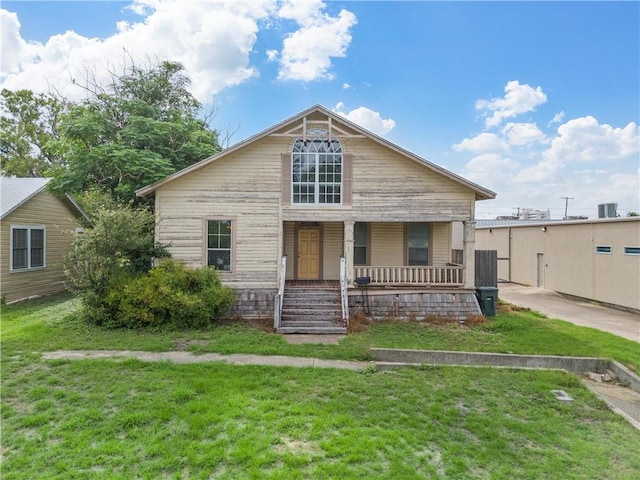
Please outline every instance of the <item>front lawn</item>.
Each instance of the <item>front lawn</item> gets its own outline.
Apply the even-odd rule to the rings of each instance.
[[[455,368],[430,368],[383,372],[280,368],[215,364],[179,365],[125,360],[41,361],[34,357],[10,360],[3,368],[2,423],[4,459],[2,466],[2,479],[110,479],[131,478],[232,479],[307,478],[376,479],[448,478],[463,479],[633,479],[640,469],[640,434],[587,391],[576,377],[567,373]],[[575,400],[570,403],[559,402],[551,392],[554,388],[566,390]]]
[[[241,323],[220,325],[204,330],[172,331],[130,330],[105,330],[85,324],[73,317],[79,303],[70,296],[45,299],[2,307],[2,344],[4,353],[49,351],[61,349],[106,349],[164,351],[187,349],[195,352],[242,353],[301,356],[335,359],[370,360],[369,348],[376,347],[470,351],[485,352],[587,356],[616,359],[636,372],[640,372],[640,344],[602,331],[576,326],[568,322],[549,319],[534,312],[504,310],[488,323],[472,327],[448,326],[436,326],[412,322],[377,322],[361,333],[347,336],[337,345],[289,345],[282,336],[268,333],[261,329]]]
[[[43,361],[39,352],[61,349],[118,349],[160,351],[183,349],[229,353],[256,353],[367,360],[371,346],[388,347],[602,356],[615,358],[637,369],[640,365],[639,345],[608,334],[549,319],[530,312],[501,313],[494,321],[476,327],[432,326],[414,323],[378,323],[359,334],[349,335],[337,345],[290,345],[281,337],[241,323],[184,332],[103,330],[83,324],[73,316],[79,304],[67,296],[2,307],[2,479],[180,478],[185,479],[352,478],[517,479],[635,479],[640,467],[640,434],[593,396],[574,375],[562,372],[436,367],[385,372],[240,366],[212,363],[188,365],[118,360]],[[575,401],[560,403],[550,391],[566,390]]]

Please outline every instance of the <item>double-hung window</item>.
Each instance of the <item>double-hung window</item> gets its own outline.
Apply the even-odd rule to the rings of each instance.
[[[419,222],[415,223],[407,223],[407,264],[410,266],[424,266],[428,265],[429,228],[427,223],[423,222]]]
[[[329,139],[327,130],[315,129],[308,132],[306,141],[300,138],[295,141],[292,151],[292,204],[342,204],[343,156],[341,144],[336,138]]]
[[[368,239],[368,223],[356,222],[354,226],[354,265],[367,265],[367,261],[368,257],[367,253]]]
[[[45,255],[46,239],[44,226],[11,226],[11,271],[19,271],[45,267],[46,263]]]
[[[231,220],[207,220],[207,244],[206,249],[207,261],[207,265],[222,271],[232,271],[232,250],[233,232]]]

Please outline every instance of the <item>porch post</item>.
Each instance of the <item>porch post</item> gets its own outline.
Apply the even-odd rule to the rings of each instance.
[[[346,272],[347,282],[348,285],[352,285],[354,281],[353,275],[354,269],[353,259],[354,253],[354,229],[355,221],[344,221],[344,252]]]
[[[463,264],[465,268],[464,288],[475,289],[475,221],[471,220],[463,222],[464,227],[463,240]]]

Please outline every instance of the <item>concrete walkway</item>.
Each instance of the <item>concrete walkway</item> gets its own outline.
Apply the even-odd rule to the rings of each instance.
[[[578,300],[570,298],[549,290],[510,283],[498,283],[498,298],[506,302],[531,309],[546,315],[550,318],[565,320],[580,326],[590,327],[611,333],[630,340],[640,342],[640,315],[607,307],[584,300]]]
[[[296,367],[335,368],[359,371],[374,364],[370,362],[363,362],[339,360],[330,360],[314,358],[271,355],[237,354],[230,354],[226,355],[215,353],[196,355],[190,352],[182,351],[154,352],[119,350],[76,350],[72,351],[56,351],[43,353],[43,358],[47,360],[64,359],[76,360],[87,359],[116,358],[130,358],[148,362],[167,361],[178,364],[184,364],[208,362],[220,362],[238,365],[256,365],[286,367]]]

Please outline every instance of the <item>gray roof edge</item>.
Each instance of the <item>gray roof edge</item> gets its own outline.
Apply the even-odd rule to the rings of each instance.
[[[92,223],[89,216],[88,215],[83,209],[73,196],[65,192],[65,196],[86,221],[91,224]]]
[[[527,227],[536,227],[560,225],[593,224],[624,222],[636,222],[640,221],[640,216],[636,216],[632,217],[597,218],[572,220],[556,219],[541,219],[504,221],[511,223],[485,224],[478,225],[482,220],[476,220],[476,229],[518,228]],[[490,220],[483,220],[485,221],[492,221]]]

